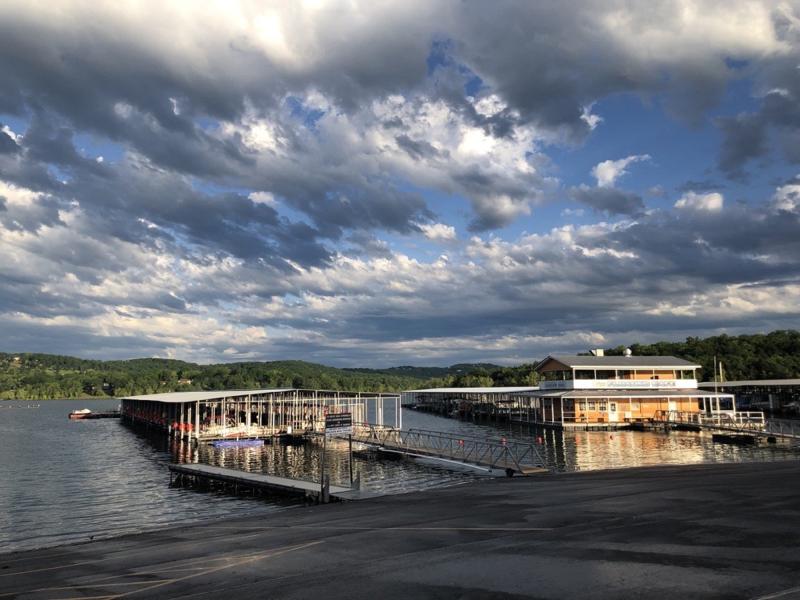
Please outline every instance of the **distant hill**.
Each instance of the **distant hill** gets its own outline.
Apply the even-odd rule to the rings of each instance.
[[[106,361],[90,360],[58,355],[22,353],[18,354],[0,353],[0,398],[34,399],[119,396],[174,391],[287,387],[361,391],[397,391],[422,387],[536,385],[535,363],[504,367],[489,363],[465,363],[442,367],[401,366],[382,369],[336,368],[303,361],[246,362],[203,365],[177,360],[156,358]],[[780,330],[765,334],[733,336],[723,335],[702,339],[691,337],[682,342],[659,342],[652,344],[631,344],[634,355],[673,355],[702,365],[701,379],[713,379],[714,356],[722,362],[726,379],[800,378],[800,331]],[[622,354],[624,346],[606,349],[608,355]]]
[[[379,373],[404,377],[411,377],[423,380],[468,374],[477,371],[492,371],[503,368],[501,366],[490,363],[461,363],[446,367],[425,367],[405,366],[393,367],[382,369],[370,369],[358,368],[344,369],[348,371],[367,373]]]
[[[154,358],[106,361],[89,360],[57,355],[22,353],[16,354],[0,353],[0,398],[34,399],[120,396],[151,393],[216,389],[246,389],[284,387],[361,391],[397,391],[420,386],[422,379],[397,373],[351,369],[345,370],[302,361],[249,362],[202,365],[177,360]]]

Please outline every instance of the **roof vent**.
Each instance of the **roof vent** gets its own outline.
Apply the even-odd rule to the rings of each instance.
[[[629,348],[625,348],[624,352],[623,350],[623,354],[625,357],[629,357],[632,356],[632,350]]]
[[[590,350],[590,352],[593,356],[598,357],[603,357],[604,355],[604,349],[600,348],[596,349]]]

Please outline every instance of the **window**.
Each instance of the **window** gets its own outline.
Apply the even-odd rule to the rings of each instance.
[[[600,401],[598,407],[600,411],[606,411],[607,409],[607,402],[605,401]]]
[[[590,370],[575,370],[575,379],[582,380],[589,380],[594,379],[594,372]]]
[[[588,408],[591,412],[592,411],[596,410],[596,403],[593,401],[589,401],[588,404]]]
[[[616,371],[612,370],[598,370],[596,377],[598,380],[603,379],[616,379]]]
[[[586,409],[586,402],[584,401],[578,401],[577,405],[580,410],[583,411]]]
[[[616,412],[617,408],[617,404],[615,402],[611,402],[613,403],[610,403],[610,408],[611,412]]]

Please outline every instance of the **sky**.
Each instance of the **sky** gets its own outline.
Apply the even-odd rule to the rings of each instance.
[[[337,366],[445,365],[464,361],[518,364],[556,353],[725,333],[734,335],[800,327],[800,2],[687,0],[538,2],[418,1],[178,2],[4,1],[0,12],[0,351],[57,353],[102,359],[162,356],[200,362],[301,359]]]

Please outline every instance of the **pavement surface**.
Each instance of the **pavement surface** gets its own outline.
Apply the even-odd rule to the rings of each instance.
[[[763,600],[800,598],[800,461],[648,468],[487,480],[439,490],[346,503],[294,509],[257,519],[230,519],[51,549],[0,555],[0,598],[293,598],[445,599],[544,598],[757,598]]]

